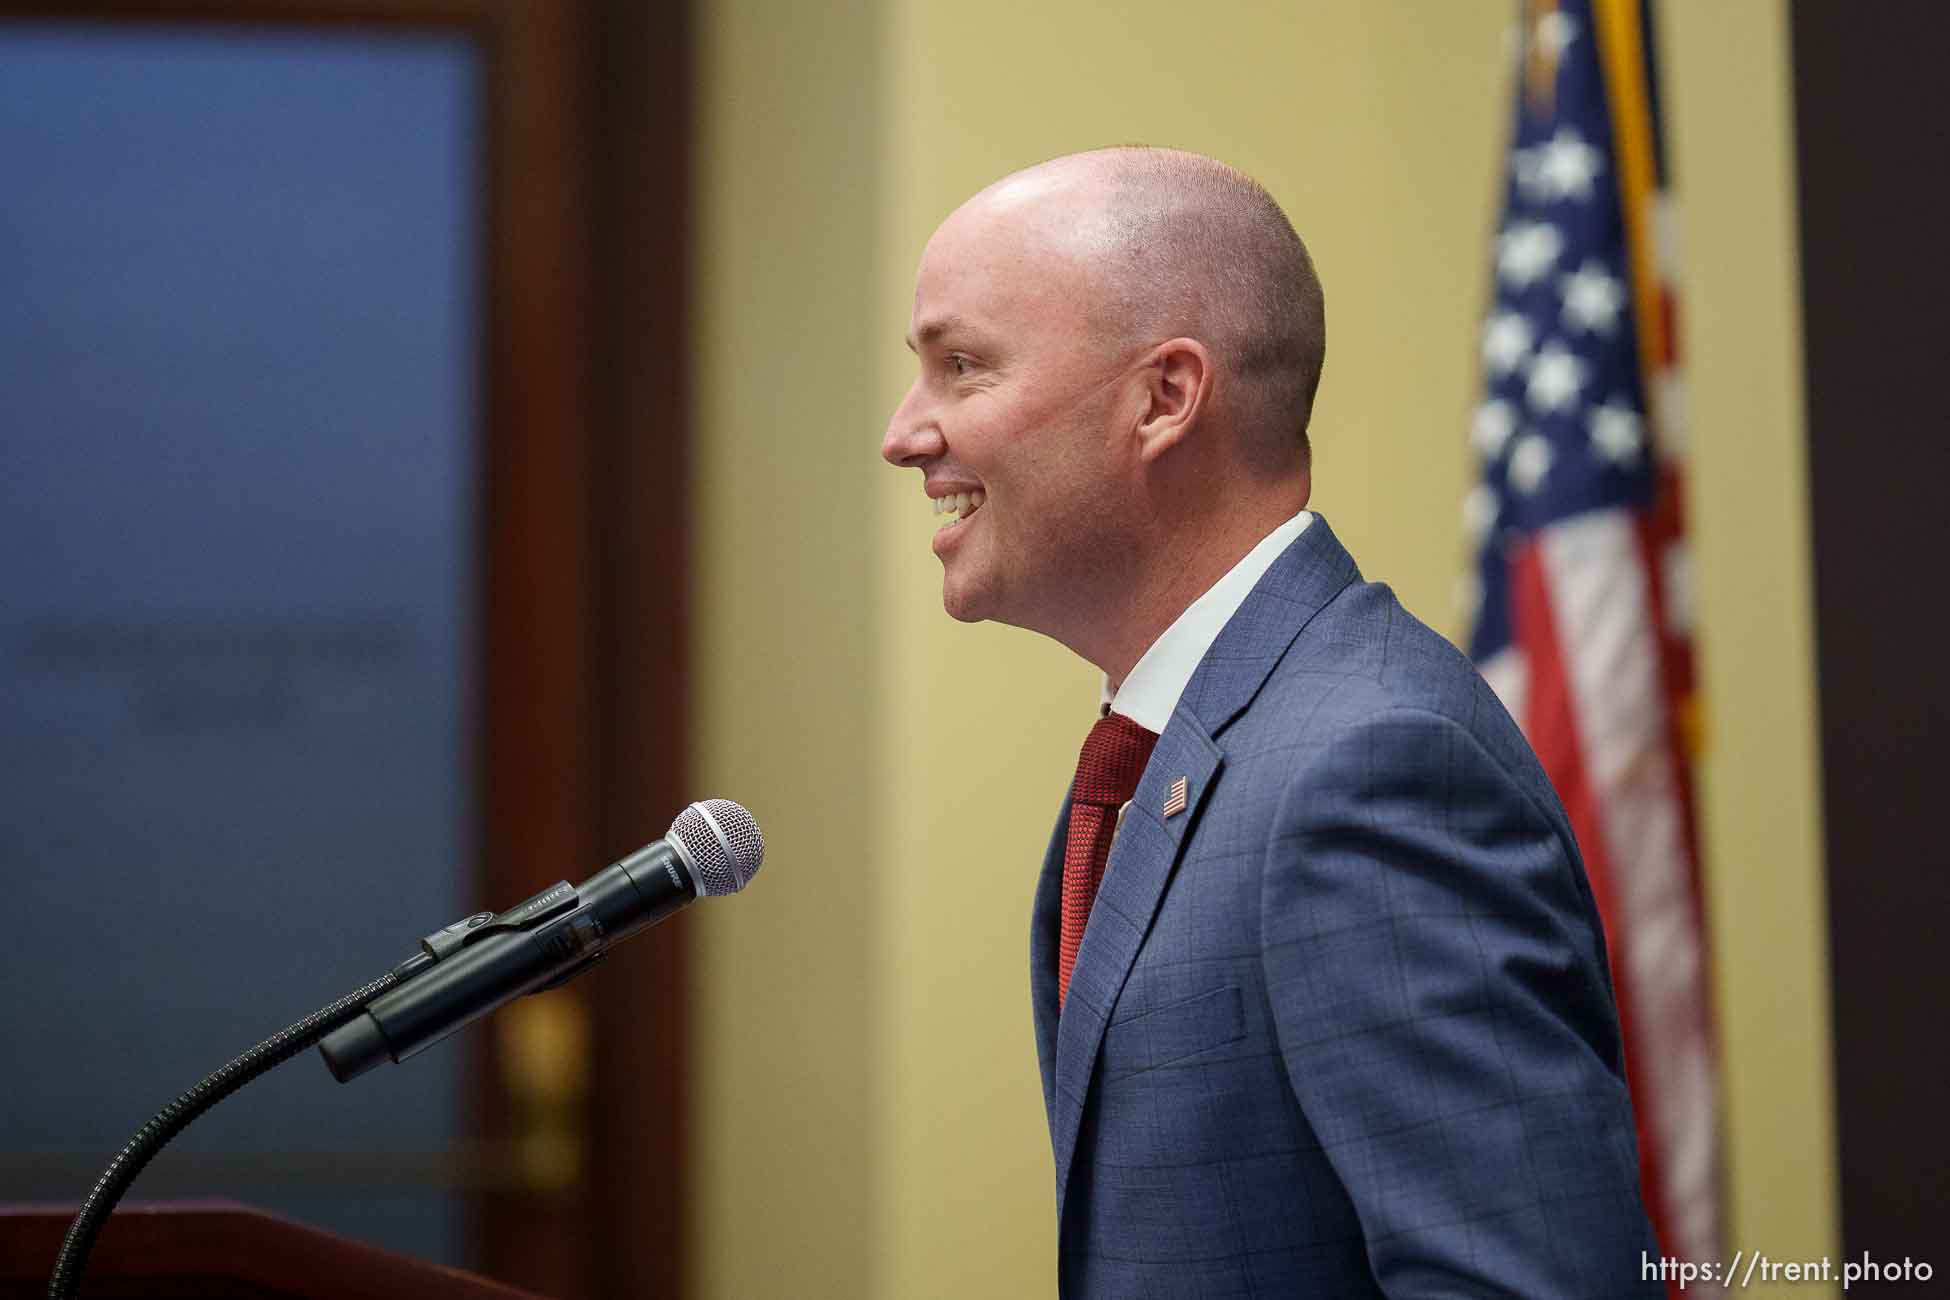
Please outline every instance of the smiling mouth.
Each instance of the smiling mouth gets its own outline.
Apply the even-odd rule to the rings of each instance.
[[[941,524],[937,531],[948,529],[964,521],[981,508],[985,501],[985,493],[979,489],[972,492],[954,494],[932,499],[933,513],[937,515],[947,514],[951,517]]]

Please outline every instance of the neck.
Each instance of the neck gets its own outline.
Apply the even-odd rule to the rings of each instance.
[[[1297,489],[1271,496],[1253,508],[1235,507],[1159,528],[1155,543],[1144,548],[1145,561],[1120,582],[1115,593],[1068,634],[1055,638],[1103,672],[1115,691],[1142,656],[1177,619],[1265,537],[1304,508],[1308,496],[1303,482]]]

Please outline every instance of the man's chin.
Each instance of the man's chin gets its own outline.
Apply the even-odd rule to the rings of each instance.
[[[996,618],[995,592],[988,586],[976,580],[965,561],[966,557],[957,557],[964,562],[944,562],[942,594],[943,608],[950,617],[962,623],[978,623]]]
[[[975,623],[987,620],[990,616],[984,609],[982,603],[966,592],[958,590],[952,582],[944,582],[943,597],[943,608],[951,618],[964,623]]]

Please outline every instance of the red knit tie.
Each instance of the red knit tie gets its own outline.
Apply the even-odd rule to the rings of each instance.
[[[1121,807],[1132,798],[1158,736],[1123,715],[1111,713],[1096,721],[1083,744],[1073,785],[1063,868],[1058,976],[1060,1008],[1065,1000],[1086,924],[1104,874]]]

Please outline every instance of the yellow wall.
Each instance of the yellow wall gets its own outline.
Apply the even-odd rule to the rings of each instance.
[[[1503,2],[1222,4],[948,5],[899,0],[810,7],[777,0],[719,0],[701,8],[697,650],[701,788],[747,801],[766,828],[771,862],[747,898],[700,912],[700,1296],[1033,1296],[1053,1289],[1053,1184],[1028,1015],[1026,926],[1034,874],[1093,700],[1095,675],[1052,644],[1010,629],[954,625],[943,613],[918,476],[880,465],[877,439],[912,365],[902,344],[915,258],[934,224],[975,188],[1016,167],[1067,150],[1133,140],[1203,149],[1267,182],[1309,242],[1328,290],[1330,357],[1316,423],[1316,502],[1364,564],[1429,621],[1453,634],[1475,354],[1507,100]],[[1736,1215],[1729,1246],[1799,1255],[1835,1250],[1798,370],[1784,14],[1776,0],[1680,7],[1665,35],[1673,139],[1686,195],[1698,561],[1713,760],[1705,810],[1728,1070]]]
[[[695,1152],[703,1176],[693,1209],[702,1230],[697,1294],[742,1297],[859,1295],[870,1268],[879,1196],[867,1161],[876,1143],[877,1050],[871,1034],[877,866],[871,851],[879,806],[870,771],[873,720],[881,707],[870,469],[877,369],[865,330],[880,301],[872,209],[882,163],[870,141],[878,118],[877,15],[868,7],[741,3],[702,5],[696,356],[695,728],[700,795],[737,798],[753,810],[768,841],[768,864],[747,894],[687,917],[697,928],[698,1121]]]
[[[1693,516],[1708,754],[1702,773],[1702,830],[1723,1042],[1733,1226],[1730,1245],[1785,1258],[1840,1257],[1829,1024],[1826,900],[1822,860],[1809,514],[1813,498],[1806,474],[1789,51],[1785,6],[1748,0],[1740,5],[1669,5],[1665,44],[1673,159],[1685,204],[1680,225],[1687,289],[1679,338],[1688,360],[1694,479]]]

